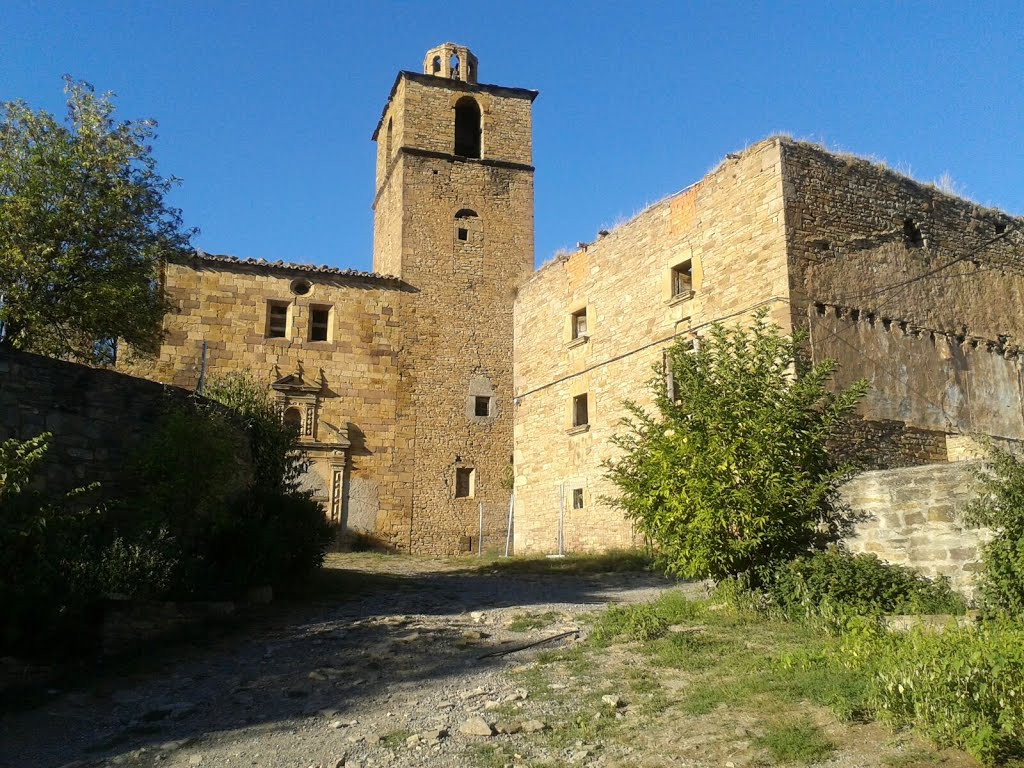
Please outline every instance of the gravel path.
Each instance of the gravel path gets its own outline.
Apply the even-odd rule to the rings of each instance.
[[[488,711],[522,708],[525,694],[508,674],[548,646],[482,659],[482,655],[575,629],[578,616],[613,603],[651,600],[673,585],[657,575],[635,573],[598,575],[470,573],[450,565],[406,558],[355,558],[345,564],[401,577],[402,587],[329,606],[312,607],[285,623],[253,629],[251,635],[214,644],[202,652],[168,652],[156,671],[106,680],[90,690],[56,693],[45,705],[0,719],[0,766],[321,766],[472,766],[471,746],[487,738],[465,734],[478,714],[494,725]],[[558,614],[550,625],[527,632],[512,632],[507,625],[517,616],[551,612]],[[495,739],[516,740],[522,735],[497,735]],[[522,723],[496,723],[513,731]]]

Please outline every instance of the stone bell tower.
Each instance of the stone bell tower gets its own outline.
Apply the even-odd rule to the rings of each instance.
[[[511,471],[513,302],[517,287],[533,269],[533,177],[530,110],[537,91],[478,83],[478,59],[465,47],[447,42],[426,52],[422,73],[400,71],[373,135],[377,148],[374,208],[374,271],[400,277],[405,285],[399,320],[403,332],[395,462],[408,483],[395,491],[409,497],[411,551],[448,553],[476,543],[480,502],[484,504],[486,544],[503,540],[509,493],[503,482]]]

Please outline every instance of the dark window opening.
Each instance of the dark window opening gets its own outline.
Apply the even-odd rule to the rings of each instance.
[[[386,133],[385,160],[389,160],[392,153],[392,138],[393,136],[392,119],[389,118]]]
[[[441,72],[441,56],[435,56],[432,62],[432,74],[437,75]]]
[[[287,408],[283,416],[283,423],[296,435],[301,434],[302,430],[302,416],[298,408]]]
[[[287,303],[271,302],[268,308],[268,316],[267,337],[272,338],[284,338],[287,333],[287,325],[288,307]]]
[[[330,308],[311,308],[310,335],[310,341],[328,341],[330,320]]]
[[[468,241],[468,230],[461,227],[457,229],[457,236],[460,241]]]
[[[672,297],[689,296],[692,291],[692,261],[688,260],[672,268],[671,277],[671,285]]]
[[[1006,222],[997,222],[995,225],[995,230],[996,234],[1001,234],[1005,233],[1006,229]]]
[[[905,243],[908,248],[920,248],[924,246],[924,240],[923,235],[918,225],[912,219],[908,218],[904,220],[903,231]]]
[[[584,508],[584,492],[582,488],[575,488],[572,492],[572,508],[575,510],[579,510]]]
[[[573,313],[571,317],[571,325],[572,329],[571,336],[572,339],[585,338],[587,335],[587,314],[586,307]]]
[[[312,287],[311,283],[307,280],[301,278],[292,281],[290,285],[290,290],[296,295],[306,295],[311,291]]]
[[[476,396],[474,399],[474,412],[476,417],[486,417],[490,416],[490,402],[491,398],[487,396]]]
[[[455,498],[472,498],[474,494],[474,470],[471,468],[460,468],[456,468],[455,487]]]
[[[450,60],[450,70],[452,79],[459,79],[460,63],[459,59],[457,55],[453,54]]]
[[[454,150],[456,155],[471,158],[481,158],[481,114],[480,109],[476,101],[469,97],[463,97],[455,106],[455,145]]]
[[[588,403],[588,394],[582,394],[573,397],[572,427],[583,426],[589,424]]]

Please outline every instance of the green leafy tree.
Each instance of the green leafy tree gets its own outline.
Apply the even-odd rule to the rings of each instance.
[[[0,104],[0,341],[15,348],[91,362],[111,363],[116,339],[122,338],[140,352],[154,352],[159,346],[166,303],[158,278],[161,261],[188,246],[194,230],[183,229],[180,211],[167,205],[164,198],[178,180],[158,175],[150,144],[157,124],[150,120],[116,122],[111,94],[97,95],[89,84],[65,77],[68,113],[64,125],[45,111],[35,111],[21,101]]]
[[[964,516],[968,524],[993,528],[994,538],[982,548],[982,569],[978,576],[979,591],[984,608],[991,613],[1019,617],[1024,616],[1024,460],[1000,448],[990,441],[984,441],[988,454],[988,460],[985,467],[977,472],[980,494],[968,507]]]
[[[842,392],[832,393],[826,388],[837,364],[830,360],[810,366],[801,354],[803,335],[786,336],[760,311],[748,327],[713,325],[695,350],[690,342],[679,340],[668,350],[665,369],[650,383],[655,405],[653,413],[629,401],[622,429],[612,440],[623,452],[621,458],[607,465],[608,474],[620,493],[613,500],[655,545],[666,569],[682,577],[719,579],[740,574],[755,574],[762,567],[786,561],[839,537],[848,521],[838,501],[837,487],[850,473],[832,459],[826,447],[830,436],[867,390],[863,381]]]

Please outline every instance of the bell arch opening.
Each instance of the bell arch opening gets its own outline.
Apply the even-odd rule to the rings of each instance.
[[[481,158],[481,110],[476,100],[470,97],[464,97],[455,104],[455,132],[454,151],[456,155],[471,158]]]

